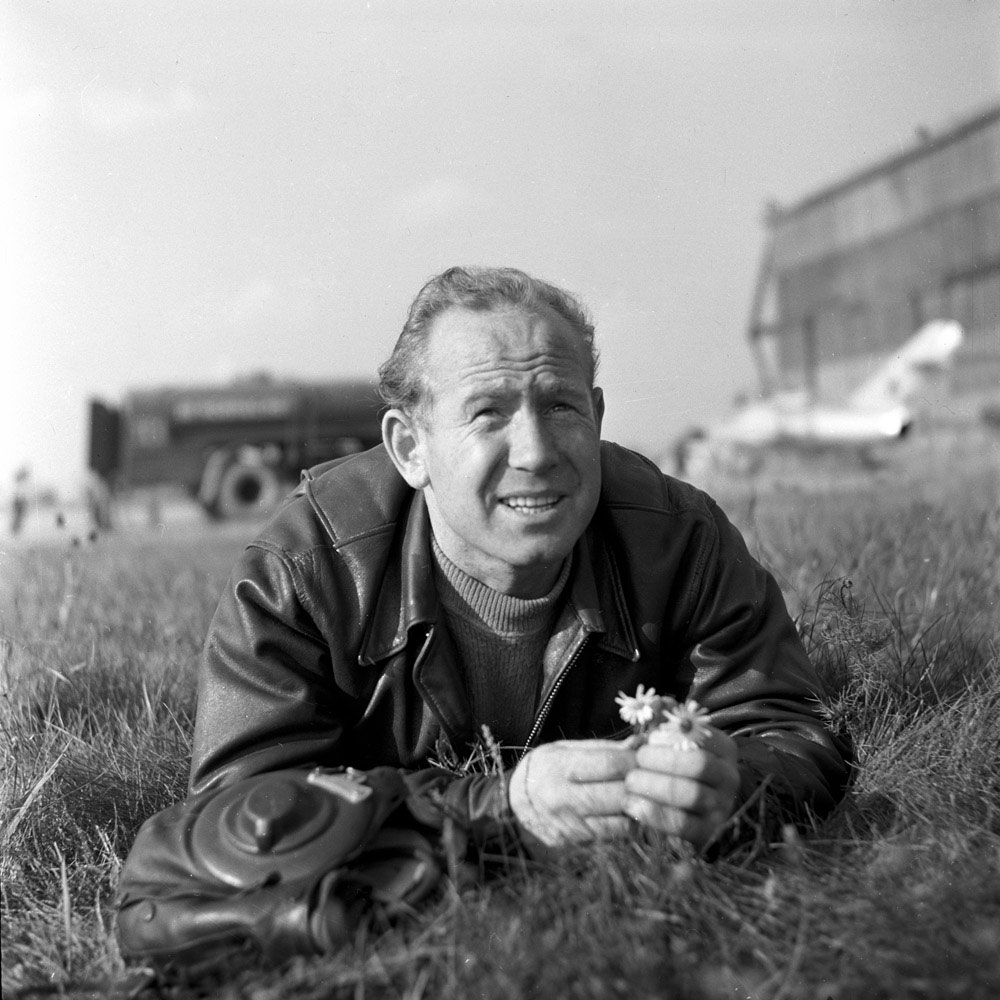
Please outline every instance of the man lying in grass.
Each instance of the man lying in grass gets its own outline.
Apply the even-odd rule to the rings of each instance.
[[[772,577],[750,556],[741,537],[710,498],[630,451],[599,439],[605,400],[594,382],[597,360],[592,327],[579,303],[567,293],[512,269],[453,268],[429,281],[415,300],[393,354],[381,368],[384,446],[312,470],[237,564],[210,629],[202,667],[190,787],[195,802],[204,803],[249,778],[277,772],[351,768],[350,781],[377,786],[385,767],[402,776],[407,796],[437,808],[465,853],[520,850],[537,856],[553,848],[665,832],[702,849],[728,844],[759,822],[801,821],[829,812],[847,786],[849,749],[825,728],[818,711],[822,691]],[[170,869],[174,816],[164,836],[140,835],[124,879],[126,904],[174,877],[183,896],[184,863]],[[247,851],[271,856],[279,839],[304,826],[290,799],[248,810]],[[468,758],[484,732],[491,734],[494,768],[446,769],[440,762]],[[662,719],[665,725],[638,739],[632,731]]]

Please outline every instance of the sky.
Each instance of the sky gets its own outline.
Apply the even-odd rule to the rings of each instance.
[[[371,374],[390,352],[412,297],[428,277],[455,263],[514,265],[574,291],[596,320],[607,411],[603,436],[659,456],[682,431],[724,415],[736,394],[756,384],[745,331],[769,200],[787,204],[914,144],[917,128],[940,131],[1000,100],[1000,0],[753,0],[645,2],[430,2],[426,0],[79,3],[74,0],[15,0],[0,8],[0,498],[9,492],[15,468],[30,462],[36,482],[71,492],[85,475],[88,398],[117,402],[130,388],[221,381],[260,370],[312,380]]]

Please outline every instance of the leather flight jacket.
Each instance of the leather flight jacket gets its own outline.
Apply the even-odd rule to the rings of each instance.
[[[459,773],[442,765],[441,746],[450,746],[459,760],[472,752],[478,732],[435,590],[430,524],[423,495],[406,485],[381,446],[304,472],[302,482],[237,562],[207,635],[201,671],[190,786],[194,793],[286,767],[401,768],[411,789],[436,795],[447,812],[476,841],[488,840],[513,824],[502,773]],[[750,555],[742,538],[710,496],[662,473],[646,459],[617,445],[602,442],[602,491],[596,514],[575,548],[561,613],[554,669],[547,671],[526,749],[557,739],[629,736],[614,700],[619,691],[632,695],[639,684],[680,700],[695,699],[738,744],[743,806],[766,798],[770,819],[782,822],[826,814],[844,794],[851,768],[851,747],[822,721],[823,688],[803,648],[774,578]]]

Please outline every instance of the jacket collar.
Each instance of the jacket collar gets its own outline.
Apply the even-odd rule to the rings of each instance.
[[[373,665],[401,652],[407,645],[412,629],[422,625],[424,635],[439,620],[440,610],[434,582],[430,522],[423,494],[418,491],[413,494],[407,511],[399,522],[405,526],[394,541],[371,621],[359,654],[359,663]],[[638,649],[614,555],[595,526],[600,520],[599,515],[576,544],[569,591],[569,601],[583,629],[598,636],[599,645],[614,654],[629,660],[638,660]]]

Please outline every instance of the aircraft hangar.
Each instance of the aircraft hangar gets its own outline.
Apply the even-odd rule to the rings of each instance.
[[[1000,403],[1000,104],[937,133],[920,130],[912,147],[870,166],[787,207],[769,206],[766,221],[768,234],[751,311],[749,334],[765,390],[807,390],[820,401],[842,398],[929,320],[942,318],[960,321],[967,336],[945,381],[936,386],[937,404],[946,395],[947,405],[934,410],[967,420]]]

